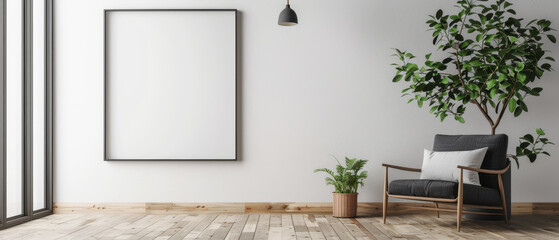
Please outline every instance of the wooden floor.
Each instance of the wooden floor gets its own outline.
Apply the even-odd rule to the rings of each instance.
[[[0,231],[0,239],[37,239],[41,240],[54,239],[539,239],[559,239],[559,215],[515,215],[508,226],[502,222],[462,220],[462,232],[455,232],[455,215],[442,213],[440,218],[436,218],[433,214],[419,213],[405,215],[393,215],[388,217],[386,226],[382,224],[382,218],[378,216],[349,219],[334,218],[330,215],[296,214],[214,214],[162,215],[122,214],[57,214]]]

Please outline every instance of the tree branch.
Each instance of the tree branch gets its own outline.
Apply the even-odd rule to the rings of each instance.
[[[470,101],[475,104],[482,113],[484,117],[485,117],[492,127],[494,126],[494,122],[492,118],[490,117],[488,113],[477,100],[478,99],[474,99]]]
[[[465,84],[463,80],[461,68],[459,57],[458,50],[459,49],[455,48],[456,65],[458,72],[458,76],[460,81],[466,92],[468,92],[468,91]]]
[[[510,93],[506,100],[502,103],[504,104],[494,125],[493,124],[493,129],[496,129],[500,122],[505,112],[510,101],[514,95],[517,82],[518,82],[518,75],[516,75],[515,81],[513,85]]]

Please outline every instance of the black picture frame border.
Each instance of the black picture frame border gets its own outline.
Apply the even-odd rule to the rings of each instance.
[[[194,161],[206,162],[223,161],[237,161],[239,153],[239,136],[238,131],[239,127],[238,102],[239,104],[238,95],[239,88],[238,83],[239,82],[238,75],[239,75],[238,52],[239,47],[238,42],[239,37],[238,32],[239,9],[177,9],[161,8],[162,9],[153,8],[148,9],[138,8],[130,9],[104,9],[103,12],[103,87],[103,149],[103,160],[110,162],[160,162]],[[108,23],[107,18],[109,13],[114,12],[133,12],[131,11],[144,12],[167,12],[180,11],[193,12],[197,11],[202,12],[234,12],[235,30],[235,84],[234,88],[235,108],[235,157],[231,159],[227,158],[228,159],[125,159],[107,158],[107,108],[108,104],[107,97],[107,36],[108,38],[107,27]]]

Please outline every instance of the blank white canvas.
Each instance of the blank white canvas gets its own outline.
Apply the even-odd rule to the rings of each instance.
[[[232,160],[236,158],[236,32],[235,11],[175,11],[106,11],[106,72],[105,89],[106,159],[123,160],[182,160],[197,159],[218,160],[223,159]]]

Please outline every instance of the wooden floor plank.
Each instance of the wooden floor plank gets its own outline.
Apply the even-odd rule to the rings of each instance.
[[[324,215],[315,215],[315,218],[318,223],[320,229],[323,233],[326,239],[329,240],[339,240],[340,238],[330,224]]]
[[[318,223],[314,217],[313,215],[307,215],[309,214],[305,215],[304,214],[304,218],[305,224],[310,235],[312,240],[322,240],[326,239],[324,235],[321,231]]]
[[[282,214],[282,235],[281,239],[288,240],[295,240],[296,238],[295,230],[291,214]]]
[[[218,215],[213,214],[209,214],[208,217],[203,220],[193,229],[188,234],[184,239],[195,239],[202,234],[203,231],[210,226],[210,225]]]
[[[199,223],[202,219],[207,218],[212,216],[199,215],[196,215],[192,216],[188,216],[182,219],[182,221],[184,221],[188,223],[170,237],[169,240],[181,240],[185,238]]]
[[[351,221],[354,219],[346,218],[342,218],[344,219],[340,219],[340,221],[346,228],[351,234],[354,238],[359,240],[364,239],[369,239],[369,235],[366,233],[366,229],[365,232],[364,232],[358,223],[357,221],[357,225],[354,221]]]
[[[328,222],[332,227],[341,240],[353,240],[355,239],[348,229],[346,228],[339,218],[336,218],[332,216],[325,216]]]
[[[248,215],[238,215],[228,234],[227,234],[225,239],[228,240],[235,240],[239,239],[241,235],[245,225],[248,219]]]
[[[250,214],[248,218],[246,223],[243,229],[239,239],[242,240],[252,240],[254,237],[256,230],[258,222],[260,215],[256,214]]]
[[[281,214],[271,214],[270,221],[269,234],[269,238],[267,239],[282,239],[282,218]]]
[[[270,222],[270,214],[261,214],[259,218],[255,234],[254,239],[255,240],[263,240],[268,239],[269,234]]]
[[[351,219],[352,222],[366,235],[368,239],[375,240],[377,240],[377,238],[362,225],[359,221],[355,219]]]
[[[171,219],[170,217],[165,217],[159,222],[151,226],[149,232],[140,238],[140,240],[150,240],[160,238],[164,232],[173,227],[181,217],[182,216],[178,216],[172,215]],[[166,237],[169,238],[170,236]]]
[[[302,214],[293,214],[292,217],[294,227],[297,240],[298,239],[311,239],[311,236],[309,231],[306,225],[304,217]]]
[[[236,217],[235,215],[227,215],[227,216],[224,221],[223,221],[219,227],[211,237],[210,240],[221,240],[225,239],[227,235],[232,227],[235,221]]]
[[[220,215],[218,215],[211,224],[206,227],[199,236],[194,239],[208,240],[212,238],[212,237],[221,226],[224,225],[226,220],[228,216],[224,214]]]

